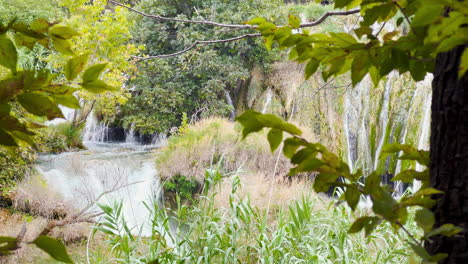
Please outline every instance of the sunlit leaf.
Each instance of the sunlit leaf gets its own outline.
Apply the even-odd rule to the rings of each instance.
[[[59,241],[53,238],[46,236],[39,236],[39,237],[35,239],[32,243],[47,253],[53,258],[56,260],[66,263],[73,263],[72,259],[67,254],[65,246]]]

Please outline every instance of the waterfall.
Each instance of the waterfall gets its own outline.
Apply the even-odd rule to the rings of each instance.
[[[98,121],[93,112],[89,114],[84,131],[83,138],[83,142],[87,143],[88,142],[104,142],[108,140],[108,131],[109,129],[107,125]]]
[[[264,104],[262,111],[262,114],[265,114],[270,103],[271,103],[273,94],[271,90],[272,89],[267,89],[266,96]]]
[[[138,136],[137,138],[135,131],[134,126],[132,123],[130,130],[127,131],[125,137],[125,143],[131,144],[135,144],[138,143]]]
[[[382,148],[383,147],[386,135],[386,129],[388,124],[389,118],[389,109],[390,97],[393,83],[392,80],[396,74],[395,72],[391,72],[388,76],[388,80],[385,85],[384,96],[383,95],[382,107],[379,118],[379,124],[382,130],[376,151],[375,150],[374,165],[374,170],[376,170],[378,166],[378,163]]]
[[[97,202],[108,205],[116,201],[123,201],[123,215],[134,234],[138,234],[141,226],[143,235],[151,235],[150,216],[143,202],[151,202],[159,198],[160,189],[154,162],[153,155],[148,151],[123,150],[108,143],[106,147],[92,152],[75,152],[49,156],[42,156],[36,168],[46,181],[48,186],[63,196],[66,201],[80,210],[105,193]],[[95,205],[90,210],[99,210]]]

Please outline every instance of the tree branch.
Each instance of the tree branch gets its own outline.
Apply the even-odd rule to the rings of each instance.
[[[215,40],[207,40],[201,41],[199,40],[194,42],[193,44],[182,50],[174,53],[168,54],[157,55],[145,57],[136,56],[132,56],[132,58],[134,58],[138,60],[146,60],[158,58],[167,58],[177,56],[187,52],[195,48],[196,46],[205,44],[211,44],[224,43],[231,42],[239,40],[246,38],[250,38],[259,37],[262,35],[259,33],[254,33],[252,34],[246,34],[239,36],[227,39]]]
[[[328,12],[323,15],[318,19],[312,22],[308,23],[301,24],[299,27],[301,28],[310,27],[316,26],[324,22],[326,19],[327,18],[331,16],[345,16],[358,13],[360,12],[360,9],[351,9],[353,10],[343,11],[332,11]]]
[[[190,20],[186,19],[170,18],[157,15],[148,14],[133,8],[125,5],[113,0],[108,0],[109,3],[125,8],[140,15],[162,21],[169,21],[186,23],[193,24],[199,24],[235,29],[256,29],[258,26],[246,24],[228,24],[205,20]],[[167,58],[177,56],[187,52],[193,49],[197,46],[203,44],[213,44],[231,42],[246,38],[260,37],[262,35],[259,33],[254,33],[250,34],[246,34],[231,38],[228,39],[216,40],[195,41],[193,44],[182,50],[174,53],[157,55],[145,57],[135,56],[131,57],[140,60],[146,60],[160,58]],[[318,19],[312,22],[301,24],[299,28],[313,27],[318,25],[324,22],[328,17],[333,16],[344,16],[359,13],[361,9],[352,9],[354,10],[342,11],[332,11],[328,12],[323,15]]]
[[[193,20],[184,19],[172,18],[165,17],[157,15],[147,14],[143,12],[122,4],[118,2],[111,0],[107,1],[115,5],[120,6],[143,16],[155,19],[162,21],[169,21],[186,23],[195,24],[201,24],[214,26],[221,27],[232,28],[243,29],[247,29],[254,28],[254,26],[246,24],[227,24],[210,21],[204,20],[199,21]]]

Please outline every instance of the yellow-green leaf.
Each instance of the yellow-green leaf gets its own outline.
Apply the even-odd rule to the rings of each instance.
[[[85,71],[82,78],[84,82],[88,82],[93,81],[98,79],[100,75],[104,70],[107,65],[107,63],[102,63],[104,64],[97,64],[90,67]]]
[[[78,56],[77,56],[69,60],[65,66],[65,70],[64,68],[66,78],[69,80],[74,80],[78,75],[78,74],[82,72],[88,60],[89,56],[89,54],[83,54]]]
[[[65,246],[59,241],[53,238],[46,236],[39,236],[39,237],[35,239],[32,243],[42,250],[47,253],[53,258],[58,261],[60,261],[66,263],[73,263],[72,259],[67,254]]]
[[[18,59],[18,56],[17,51],[13,43],[10,38],[9,38],[5,35],[0,35],[0,65],[2,65],[10,69],[14,72],[16,71],[16,67]]]

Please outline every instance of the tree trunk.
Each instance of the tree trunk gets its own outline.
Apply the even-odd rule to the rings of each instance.
[[[468,154],[468,74],[465,73],[461,79],[458,78],[458,70],[462,53],[466,46],[460,46],[448,52],[438,54],[435,65],[434,77],[432,85],[433,92],[430,149],[430,178],[432,187],[445,192],[438,196],[438,202],[433,209],[436,219],[435,227],[450,223],[465,229],[463,232],[451,237],[436,236],[425,246],[430,254],[445,253],[450,255],[439,263],[468,263]]]

